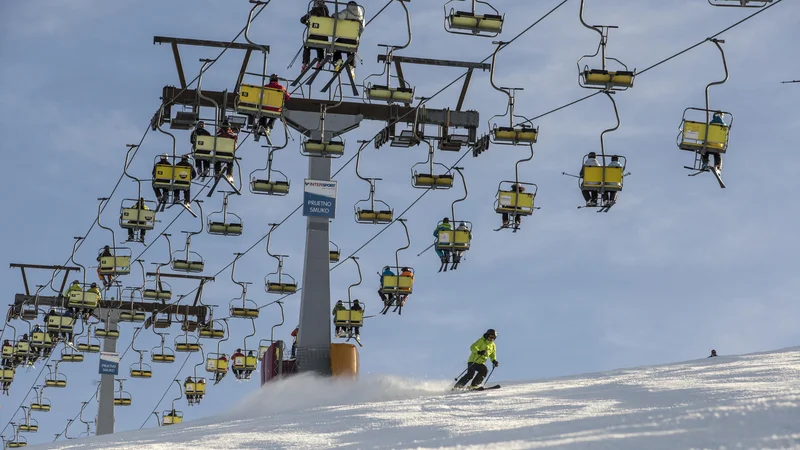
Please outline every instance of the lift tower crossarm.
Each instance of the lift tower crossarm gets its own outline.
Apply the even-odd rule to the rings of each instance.
[[[352,116],[363,116],[363,120],[371,120],[387,122],[398,118],[407,123],[413,123],[416,116],[419,123],[443,126],[452,126],[477,129],[480,125],[478,111],[449,111],[450,119],[448,123],[446,110],[425,108],[424,113],[416,114],[416,108],[354,102],[322,102],[316,99],[293,98],[285,102],[285,109],[292,112],[319,112],[321,104],[336,105],[336,114]],[[169,117],[171,104],[191,106],[197,102],[196,90],[182,90],[172,86],[165,86],[162,95],[165,105],[163,117]],[[228,109],[235,110],[235,96],[227,95],[227,102],[223,101],[225,96],[223,92],[203,90],[203,96],[217,101],[220,105],[225,104]],[[201,98],[199,102],[200,106],[213,107],[212,103]]]

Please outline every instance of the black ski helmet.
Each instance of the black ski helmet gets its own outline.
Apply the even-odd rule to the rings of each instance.
[[[490,336],[494,337],[496,340],[497,335],[496,331],[493,329],[488,329],[484,335],[484,338],[488,338]]]

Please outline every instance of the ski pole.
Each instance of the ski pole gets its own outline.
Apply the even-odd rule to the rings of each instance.
[[[474,365],[474,361],[473,363],[470,363],[465,370],[460,373],[454,380],[457,381]]]
[[[433,246],[437,244],[435,242],[428,247],[423,250],[423,251],[416,255],[419,257],[426,252],[433,247]]]
[[[300,54],[304,49],[305,48],[301,46],[300,50],[299,50],[291,61],[287,68],[288,69],[290,69],[296,61],[296,60]]]
[[[494,364],[489,374],[484,381],[483,380],[482,386],[485,386],[488,382],[492,375],[496,367],[495,368]]]

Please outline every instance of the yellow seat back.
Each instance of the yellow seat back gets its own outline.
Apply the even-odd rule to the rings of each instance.
[[[343,310],[337,310],[335,317],[335,324],[339,325],[360,326],[363,324],[363,318],[364,314],[363,311],[354,311],[345,309]]]
[[[706,132],[706,124],[701,122],[685,121],[683,125],[681,148],[691,150],[702,149]],[[718,124],[710,124],[708,127],[707,149],[721,153],[726,151],[728,139],[729,127]]]
[[[232,358],[232,366],[233,370],[240,370],[244,368],[245,366],[245,356],[237,356]]]
[[[469,247],[471,239],[470,232],[466,230],[456,230],[454,236],[454,240],[453,244],[457,247]]]
[[[269,116],[279,116],[284,105],[285,96],[283,91],[279,89],[245,84],[240,85],[239,104],[238,102],[237,111],[257,112],[259,104],[262,108],[262,115]]]
[[[130,272],[130,266],[131,256],[103,256],[100,260],[100,269],[101,273],[109,273],[126,274]]]
[[[28,342],[18,342],[15,347],[15,353],[20,354],[26,354],[30,352],[30,343]]]
[[[229,361],[221,360],[213,358],[208,358],[206,364],[206,370],[209,372],[227,372]]]
[[[398,289],[400,282],[400,277],[396,275],[382,275],[383,281],[382,285],[383,289]]]
[[[330,17],[310,16],[308,22],[309,34],[329,37],[333,37],[358,41],[360,36],[360,22],[355,20],[338,20]],[[334,33],[334,22],[335,24],[335,36]],[[352,46],[357,46],[357,43]]]
[[[154,183],[169,183],[173,180],[174,174],[174,167],[170,164],[160,164],[156,163],[155,170]]]
[[[96,292],[90,291],[69,291],[69,304],[72,305],[83,306],[96,307],[99,301],[99,296]],[[105,257],[101,259],[101,267],[103,263],[103,259],[109,258],[109,260],[113,260],[113,257]],[[107,261],[108,264],[113,264],[113,261]],[[113,269],[113,265],[109,267]]]
[[[2,348],[2,356],[5,357],[9,357],[13,356],[14,352],[14,346],[12,345],[3,345]]]
[[[13,381],[14,377],[14,373],[15,369],[3,368],[4,369],[0,369],[0,381],[6,382],[10,382]]]
[[[455,230],[440,230],[438,233],[437,248],[450,248],[455,241]]]
[[[534,195],[531,193],[527,193],[523,192],[519,193],[515,191],[500,191],[498,199],[498,211],[514,211],[518,213],[529,213],[533,211]]]
[[[582,187],[588,189],[596,189],[621,190],[623,181],[623,167],[605,167],[605,175],[602,167],[598,166],[584,166],[584,177]]]
[[[235,152],[235,142],[232,138],[208,136],[198,136],[194,148],[197,156],[210,155],[214,151],[215,141],[216,143],[216,158],[224,160],[232,158]]]
[[[247,355],[249,356],[245,356],[245,368],[248,370],[255,370],[257,365],[257,358],[255,355],[251,356]]]
[[[52,339],[49,334],[42,331],[32,333],[31,341],[33,345],[40,346],[49,347],[47,346],[52,346]]]
[[[122,220],[128,222],[137,222],[134,224],[140,228],[145,228],[149,227],[152,228],[155,220],[155,211],[135,208],[124,208],[122,211]]]

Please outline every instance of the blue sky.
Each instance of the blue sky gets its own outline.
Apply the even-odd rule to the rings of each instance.
[[[710,42],[640,76],[632,90],[615,95],[623,125],[605,138],[608,151],[625,155],[632,173],[610,214],[575,209],[583,201],[575,180],[560,174],[579,170],[582,155],[599,149],[599,133],[615,123],[609,100],[599,95],[534,122],[541,129],[534,160],[521,167],[521,179],[539,184],[538,210],[516,234],[491,232],[501,221],[492,208],[498,182],[513,178],[515,161],[526,156],[525,148],[494,146],[479,158],[462,160],[471,196],[457,207],[457,215],[474,223],[474,244],[458,271],[439,274],[434,252],[416,255],[431,243],[431,232],[461,190],[431,192],[406,214],[413,244],[399,259],[417,270],[415,291],[402,315],[374,318],[363,328],[362,372],[443,379],[461,372],[471,342],[489,326],[499,330],[497,379],[527,379],[697,358],[714,348],[724,355],[796,345],[799,333],[793,319],[800,311],[794,299],[798,286],[793,263],[800,245],[793,228],[797,218],[792,186],[793,132],[800,124],[794,106],[799,86],[778,83],[800,75],[794,43],[800,38],[798,4],[785,2],[722,35],[731,74],[728,84],[711,88],[712,106],[736,115],[723,174],[729,188],[720,190],[711,176],[685,177],[692,157],[674,144],[684,108],[702,105],[705,85],[723,76],[718,51]],[[4,3],[0,8],[0,110],[5,162],[10,169],[3,180],[8,212],[19,220],[1,222],[5,261],[60,265],[68,260],[75,236],[85,233],[97,213],[97,198],[108,195],[122,172],[126,144],[138,142],[157,108],[162,86],[178,84],[170,48],[151,45],[154,34],[228,41],[247,23],[248,2],[109,2],[82,0],[68,2]],[[591,93],[577,86],[575,61],[596,48],[596,34],[579,25],[577,0],[570,1],[498,55],[497,84],[524,87],[517,97],[517,112],[530,118]],[[636,2],[588,0],[586,22],[621,26],[611,32],[608,54],[641,70],[737,22],[754,10],[714,8],[702,1]],[[207,260],[207,273],[215,273],[269,231],[269,223],[283,220],[299,203],[306,165],[298,137],[277,155],[275,165],[292,179],[292,193],[282,199],[248,194],[231,199],[230,210],[244,217],[245,233],[240,237],[199,236],[192,245]],[[439,2],[411,2],[413,42],[404,55],[480,62],[495,50],[490,39],[445,34]],[[362,175],[382,178],[376,194],[400,213],[423,192],[410,187],[410,166],[426,159],[426,149],[369,148],[361,155]],[[254,23],[252,39],[272,46],[268,70],[292,79],[300,68],[285,69],[301,43],[303,3],[274,1]],[[96,355],[80,365],[64,367],[70,388],[47,394],[55,405],[30,443],[50,440],[96,389]],[[340,200],[331,236],[347,256],[382,228],[353,222],[351,206],[369,192],[350,164],[338,175]],[[376,270],[394,261],[394,251],[406,243],[401,226],[393,225],[358,254],[365,280],[354,292],[372,312],[378,309]],[[184,360],[179,354],[178,364],[158,366],[152,381],[127,381],[135,406],[117,410],[117,429],[139,428]],[[379,71],[377,43],[404,43],[405,24],[400,5],[391,5],[363,33],[357,79]],[[273,234],[272,250],[290,255],[284,270],[300,279],[305,223],[297,213]],[[507,16],[503,39],[510,39],[559,2],[497,0],[493,4]],[[276,268],[261,244],[239,261],[236,279],[254,282],[249,296],[261,305],[276,299],[260,290],[263,277]],[[258,388],[256,380],[242,386],[229,377],[199,407],[183,407],[188,419],[208,415],[237,402]],[[476,73],[464,108],[480,110],[482,123],[505,109],[505,97],[490,87],[488,73]],[[432,95],[462,73],[457,69],[406,66],[406,77],[421,95]],[[169,137],[149,132],[130,172],[148,178],[154,157],[172,148]],[[230,52],[204,76],[205,88],[232,89],[242,53]],[[19,371],[10,396],[0,399],[3,425],[23,398],[38,372]],[[240,291],[225,271],[208,287],[205,302],[226,306]],[[358,280],[354,264],[346,263],[332,273],[332,302],[347,295],[347,286]],[[92,266],[96,250],[110,241],[110,233],[95,227],[75,259]],[[116,224],[120,200],[136,196],[136,184],[125,179],[101,219],[106,226]],[[266,164],[266,152],[252,141],[242,146],[243,175]],[[366,123],[346,136],[348,156],[382,127],[380,123]],[[188,78],[199,72],[199,58],[216,56],[217,50],[181,48]],[[9,300],[23,288],[18,271],[6,270],[0,278]],[[300,295],[286,299],[287,324],[278,331],[286,340],[296,321]],[[197,229],[198,221],[183,213],[168,230],[180,249],[180,230]],[[280,314],[268,306],[257,323],[259,338],[266,338]],[[449,89],[428,104],[436,109],[456,105],[458,88]],[[241,344],[250,324],[234,324],[236,330],[224,349],[229,353]],[[148,262],[168,260],[163,240],[143,255]],[[155,347],[158,337],[147,331],[136,347]],[[221,210],[220,195],[204,201],[205,211]],[[177,132],[178,151],[188,151],[188,132]],[[366,3],[368,20],[385,2],[372,0]],[[177,215],[174,209],[160,216],[159,232]],[[132,328],[123,327],[120,351],[129,345]],[[436,160],[451,165],[458,156],[436,153]],[[173,387],[157,410],[167,409],[177,390]],[[200,357],[194,354],[179,377],[185,377]],[[50,276],[41,272],[31,283],[44,283]],[[195,286],[173,282],[176,293]],[[132,365],[135,354],[128,352],[122,368]],[[136,272],[123,281],[139,284]]]

